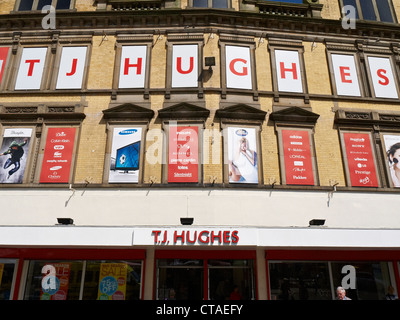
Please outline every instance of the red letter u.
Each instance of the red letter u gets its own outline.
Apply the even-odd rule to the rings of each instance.
[[[182,59],[181,57],[177,57],[177,71],[182,74],[188,74],[192,72],[193,71],[194,63],[194,58],[192,57],[190,57],[190,65],[188,70],[182,70]]]

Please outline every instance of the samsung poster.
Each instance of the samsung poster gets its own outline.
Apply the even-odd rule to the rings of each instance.
[[[308,131],[302,130],[282,130],[282,137],[284,153],[285,166],[286,180],[286,184],[303,185],[314,185],[314,175],[313,171],[312,158],[309,135]]]
[[[398,188],[400,187],[400,135],[383,135],[384,146],[386,155],[386,160],[388,165],[389,173],[390,180],[393,187]]]
[[[258,161],[256,132],[255,128],[228,127],[228,149],[229,179],[229,183],[258,183]]]
[[[40,177],[40,183],[68,183],[70,179],[70,173],[75,137],[76,128],[49,128],[47,134],[46,143]]]
[[[111,152],[111,160],[109,174],[109,183],[138,183],[139,179],[140,151],[142,130],[141,128],[125,127],[120,127],[118,128],[114,128]]]
[[[370,134],[366,133],[343,133],[343,137],[345,145],[347,158],[348,167],[351,184],[353,186],[378,187],[378,182],[375,165],[374,157],[371,144]]]
[[[0,151],[0,183],[22,183],[24,174],[27,164],[27,160],[30,142],[32,134],[32,129],[26,128],[15,128],[13,129],[5,129],[2,144]]]
[[[185,182],[189,183],[198,182],[198,127],[171,126],[169,134],[169,152],[168,175],[168,182],[185,183]]]

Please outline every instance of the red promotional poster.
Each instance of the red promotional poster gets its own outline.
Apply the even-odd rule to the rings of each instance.
[[[49,128],[48,131],[40,179],[40,183],[68,183],[70,174],[71,163],[74,145],[75,135],[75,128]]]
[[[284,154],[286,181],[287,184],[302,185],[314,185],[314,178],[309,135],[308,131],[296,130],[282,130],[282,135]]]
[[[41,291],[40,300],[67,300],[68,291],[69,285],[69,279],[71,268],[71,263],[56,263],[54,264],[46,264],[42,269],[43,276],[41,284],[42,284],[42,289]]]
[[[1,47],[0,50],[0,85],[2,80],[2,79],[5,67],[8,54],[9,50],[9,47]]]
[[[379,187],[378,183],[373,153],[371,146],[370,135],[367,133],[343,133],[343,136],[346,150],[349,174],[352,186],[356,186]]]
[[[169,142],[168,182],[198,182],[198,127],[181,127],[170,127]]]

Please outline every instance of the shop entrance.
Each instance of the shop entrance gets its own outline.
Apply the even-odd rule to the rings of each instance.
[[[156,278],[155,299],[160,300],[250,300],[255,299],[255,255],[251,252],[228,252],[192,251],[188,252],[184,251],[169,251],[164,251],[156,252]]]

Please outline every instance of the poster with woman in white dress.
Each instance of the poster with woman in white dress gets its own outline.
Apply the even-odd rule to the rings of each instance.
[[[237,127],[228,127],[228,153],[229,175],[229,183],[258,183],[258,166],[256,136],[256,132],[255,128]]]

